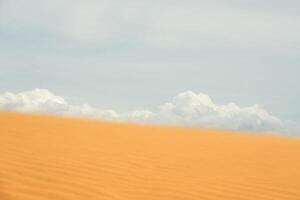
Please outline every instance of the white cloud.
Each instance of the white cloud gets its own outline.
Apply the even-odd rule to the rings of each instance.
[[[4,110],[24,112],[45,113],[59,115],[76,116],[97,119],[103,119],[147,123],[180,125],[196,127],[217,128],[233,130],[254,131],[273,131],[277,132],[283,130],[284,126],[283,121],[272,115],[258,105],[254,105],[249,107],[240,107],[234,103],[230,103],[225,105],[216,105],[209,96],[201,93],[197,94],[191,91],[184,92],[177,95],[171,101],[160,106],[155,110],[138,110],[121,113],[111,110],[101,110],[93,107],[87,104],[79,105],[71,105],[63,98],[55,95],[44,89],[34,89],[36,90],[17,93],[5,93],[0,95],[0,109]]]
[[[187,92],[181,93],[174,97],[172,101],[161,106],[158,115],[164,121],[171,121],[172,123],[187,124],[185,125],[195,126],[219,128],[231,129],[235,130],[266,131],[277,130],[283,127],[283,122],[279,119],[271,115],[257,104],[249,107],[244,107],[242,108],[235,104],[231,103],[224,105],[216,105],[209,96],[205,94],[196,94],[190,91]]]
[[[22,92],[17,94],[11,93],[5,93],[0,96],[0,108],[4,110],[13,111],[25,112],[44,113],[48,113],[50,114],[61,115],[80,116],[94,118],[102,118],[113,119],[118,117],[118,114],[111,110],[105,110],[101,111],[94,108],[87,104],[79,105],[72,105],[67,102],[64,98],[57,96],[53,94],[47,90],[43,89],[34,89],[36,90]]]

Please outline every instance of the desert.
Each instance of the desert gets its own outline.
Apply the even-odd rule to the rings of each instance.
[[[8,112],[1,112],[0,117],[0,200],[74,200],[101,199],[134,200],[163,200],[167,199],[198,200],[249,200],[266,199],[298,200],[300,196],[300,143],[299,139],[272,135],[264,135],[213,130],[141,125],[95,121],[48,116],[31,115]]]

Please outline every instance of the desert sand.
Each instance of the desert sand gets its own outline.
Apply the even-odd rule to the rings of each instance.
[[[0,200],[133,200],[269,200],[300,200],[300,141],[295,139],[269,135],[250,134],[208,130],[198,130],[182,128],[135,125],[41,116],[37,116],[11,113],[0,113]]]

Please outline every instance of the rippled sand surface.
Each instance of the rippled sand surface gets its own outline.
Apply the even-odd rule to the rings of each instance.
[[[54,117],[36,116],[8,113],[0,113],[0,200],[125,200],[295,200],[300,200],[300,140],[274,136],[264,136],[216,131],[120,124]]]

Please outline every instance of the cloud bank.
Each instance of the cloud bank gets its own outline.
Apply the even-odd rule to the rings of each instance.
[[[180,125],[193,127],[216,128],[243,131],[256,131],[260,132],[279,131],[284,128],[284,124],[282,120],[270,114],[259,105],[255,105],[247,107],[241,107],[233,103],[222,105],[217,105],[208,95],[201,93],[197,94],[191,91],[181,93],[172,98],[172,100],[159,106],[154,110],[136,110],[121,113],[110,109],[106,110],[98,109],[87,104],[79,105],[70,105],[64,98],[55,95],[46,89],[35,89],[35,90],[16,93],[12,93],[8,92],[0,95],[0,110],[51,114],[67,116],[74,116],[95,119],[103,119],[121,121],[160,124]]]

